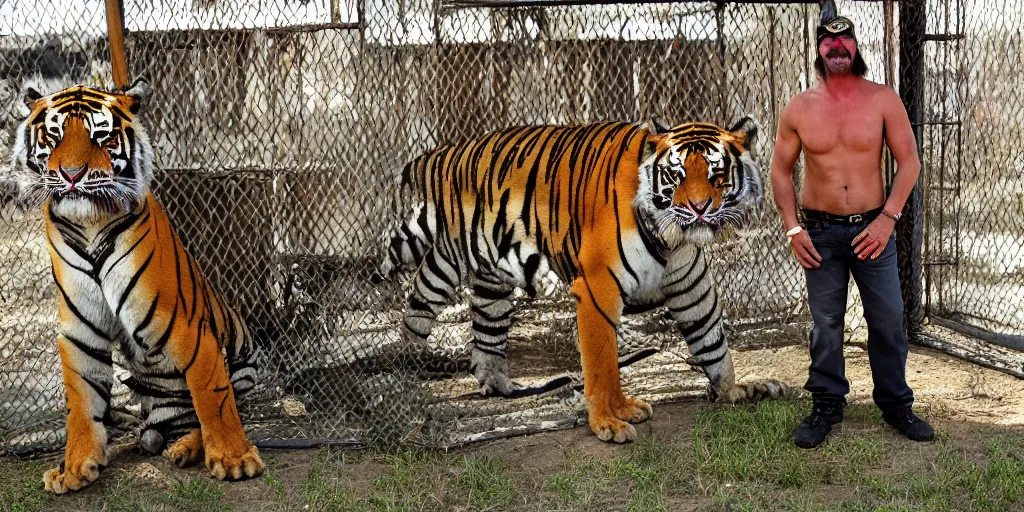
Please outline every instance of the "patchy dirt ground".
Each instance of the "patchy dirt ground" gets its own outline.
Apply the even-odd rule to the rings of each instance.
[[[1002,426],[1024,426],[1024,381],[1010,375],[985,368],[931,349],[912,346],[907,361],[907,380],[915,394],[916,405],[936,410],[951,419]],[[789,346],[784,348],[738,352],[734,355],[738,381],[773,378],[795,386],[802,386],[806,379],[810,360],[807,348],[803,346]],[[872,382],[866,345],[848,344],[845,349],[846,371],[851,390],[848,400],[853,403],[871,403]]]
[[[1024,381],[923,348],[913,347],[908,362],[908,378],[918,397],[919,410],[936,426],[938,441],[920,444],[902,439],[881,422],[870,400],[871,383],[867,355],[862,347],[850,346],[846,352],[853,407],[847,419],[823,450],[803,451],[793,448],[788,434],[806,411],[807,402],[718,408],[699,401],[657,405],[653,419],[637,427],[641,440],[626,447],[598,442],[586,427],[483,443],[450,453],[385,455],[333,450],[262,450],[269,471],[261,479],[232,483],[213,482],[199,466],[180,470],[164,459],[125,453],[116,458],[97,484],[71,496],[52,497],[40,490],[41,471],[59,462],[59,454],[28,461],[0,460],[1,510],[391,510],[586,510],[597,505],[609,510],[816,509],[872,510],[896,504],[910,510],[957,509],[958,500],[986,499],[990,510],[1018,510],[1017,495],[1024,495],[1024,444],[1010,443],[1024,432]],[[805,378],[808,358],[805,347],[798,346],[736,353],[739,380],[774,378],[799,386]],[[908,490],[928,492],[932,503]]]

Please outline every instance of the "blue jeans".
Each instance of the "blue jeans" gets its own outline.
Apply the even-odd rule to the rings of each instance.
[[[904,310],[898,273],[895,236],[890,237],[886,247],[877,259],[858,259],[851,243],[853,238],[867,226],[851,226],[809,220],[806,225],[811,239],[822,260],[818,268],[805,270],[807,282],[809,307],[814,323],[810,341],[811,366],[805,388],[816,398],[832,398],[844,401],[849,391],[849,383],[845,376],[845,363],[843,351],[844,330],[849,278],[851,273],[861,295],[868,332],[868,355],[874,387],[873,400],[883,412],[911,405],[915,399],[905,377],[908,342],[903,323]]]

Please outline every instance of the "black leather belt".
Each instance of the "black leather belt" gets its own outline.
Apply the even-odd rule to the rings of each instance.
[[[801,210],[805,221],[812,222],[817,222],[827,224],[834,224],[854,226],[866,225],[875,219],[882,212],[882,206],[875,209],[861,214],[843,215],[838,215],[821,211],[805,209]]]

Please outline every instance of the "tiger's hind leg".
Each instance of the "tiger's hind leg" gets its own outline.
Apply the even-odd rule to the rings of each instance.
[[[472,325],[472,351],[470,369],[480,384],[480,393],[485,396],[495,394],[509,397],[520,386],[512,382],[508,376],[507,343],[508,332],[512,321],[511,316],[513,309],[511,298],[514,291],[514,286],[494,281],[477,279],[473,285],[473,295],[469,298],[473,314]]]
[[[201,460],[203,453],[203,442],[201,429],[194,429],[176,441],[163,452],[163,456],[170,460],[179,467],[183,468],[191,465]]]
[[[666,275],[662,289],[666,305],[688,346],[690,356],[687,360],[688,364],[701,367],[710,382],[710,399],[730,403],[767,398],[779,398],[791,393],[791,388],[776,380],[772,379],[737,384],[730,350],[726,339],[724,325],[724,311],[721,304],[703,252],[696,248],[681,248],[670,265],[672,269]]]
[[[461,282],[459,270],[451,261],[441,255],[435,246],[427,252],[421,265],[415,275],[413,286],[404,315],[403,341],[414,346],[402,348],[415,351],[426,348],[427,340],[435,325],[438,315],[450,302],[456,293],[456,289]]]
[[[473,295],[469,298],[473,314],[472,329],[472,352],[470,369],[480,384],[480,394],[484,396],[497,395],[509,398],[519,398],[537,395],[556,389],[571,383],[572,379],[566,376],[555,378],[536,386],[523,386],[509,379],[508,354],[508,333],[512,323],[513,304],[512,297],[515,288],[496,279],[485,279],[477,278],[473,285]]]
[[[264,472],[264,465],[258,453],[258,449],[248,441],[238,413],[226,362],[219,348],[217,341],[205,323],[200,323],[197,334],[184,325],[171,336],[175,343],[166,350],[176,367],[183,371],[201,427],[201,436],[206,466],[212,475],[219,480],[258,476]]]

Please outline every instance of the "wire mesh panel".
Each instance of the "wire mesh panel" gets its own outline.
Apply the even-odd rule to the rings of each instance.
[[[1024,22],[1024,4],[1017,0],[998,0],[991,2],[932,1],[929,5],[928,30],[936,39],[926,48],[929,77],[926,158],[930,168],[929,199],[929,303],[934,314],[1000,334],[1024,336],[1024,142],[1019,128],[1024,120],[1023,85],[1019,75],[1024,49],[1018,35]]]
[[[495,5],[476,0],[250,1],[137,0],[124,3],[129,76],[146,79],[153,90],[142,115],[153,142],[157,167],[153,190],[209,281],[244,315],[263,351],[259,386],[240,407],[250,439],[266,444],[287,440],[321,440],[449,446],[490,436],[583,422],[573,302],[563,283],[551,279],[535,300],[520,299],[511,336],[510,376],[523,384],[544,382],[563,374],[576,382],[544,396],[519,399],[480,398],[468,366],[469,310],[464,300],[444,311],[431,339],[431,358],[406,360],[387,349],[399,340],[409,276],[387,281],[379,272],[389,232],[409,209],[397,190],[402,168],[414,156],[437,145],[515,125],[661,119],[670,124],[696,120],[727,124],[747,113],[756,116],[763,128],[754,150],[766,184],[778,113],[793,95],[815,84],[813,33],[818,17],[817,5],[703,2],[582,5]],[[63,434],[63,387],[54,343],[56,304],[39,212],[20,209],[7,182],[0,239],[0,452],[59,448]],[[731,347],[801,342],[807,323],[802,270],[789,252],[768,186],[763,217],[741,232],[724,234],[711,250],[714,274],[727,311]],[[63,81],[109,86],[109,65],[101,0],[62,4],[21,2],[3,11],[4,103],[22,116],[21,90],[30,80],[52,90]],[[624,389],[654,402],[704,394],[705,378],[685,362],[688,350],[671,323],[655,313],[625,318],[621,352],[657,352],[623,370]],[[895,40],[882,2],[843,1],[839,11],[854,19],[871,80],[893,84]],[[139,411],[125,385],[115,384],[115,405],[127,418]],[[864,330],[855,286],[850,287],[849,335]],[[939,295],[952,304],[960,273],[946,267]],[[940,240],[959,240],[957,226]],[[951,251],[948,242],[935,243],[936,251]],[[127,376],[119,358],[117,378]],[[130,420],[118,426],[130,434]]]

